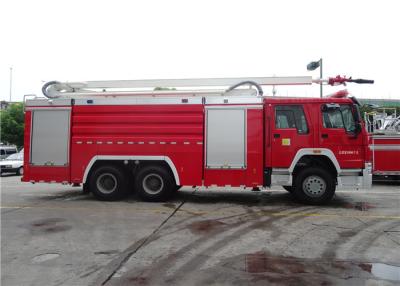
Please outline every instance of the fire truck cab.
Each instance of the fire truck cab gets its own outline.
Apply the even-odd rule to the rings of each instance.
[[[44,92],[49,98],[38,98],[27,100],[25,118],[25,156],[23,181],[71,184],[83,184],[85,190],[90,191],[98,198],[104,200],[119,199],[134,191],[145,201],[163,201],[182,186],[219,187],[236,187],[258,189],[277,185],[282,186],[302,202],[316,204],[328,202],[334,195],[336,188],[370,188],[372,178],[367,135],[361,121],[356,101],[348,98],[291,98],[265,97],[256,81],[265,84],[307,84],[312,82],[311,77],[275,78],[215,79],[191,80],[190,84],[198,86],[202,83],[215,86],[235,85],[226,90],[154,90],[115,91],[109,82],[60,83],[52,82],[44,87]],[[188,80],[129,81],[129,87],[189,86]],[[119,81],[117,86],[126,88],[127,82]],[[237,89],[243,85],[257,86],[249,89]]]

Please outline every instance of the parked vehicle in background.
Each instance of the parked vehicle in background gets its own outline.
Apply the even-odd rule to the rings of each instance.
[[[9,156],[9,155],[17,153],[18,151],[16,146],[6,146],[2,145],[1,147],[0,145],[0,159],[2,160]]]
[[[0,162],[0,172],[1,174],[6,173],[15,173],[18,175],[23,175],[23,170],[24,172],[23,165],[23,157],[24,159],[23,153],[19,152],[21,153],[15,153],[11,155],[10,155],[5,159],[1,161]]]

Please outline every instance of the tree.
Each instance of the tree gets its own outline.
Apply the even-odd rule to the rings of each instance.
[[[0,119],[1,123],[0,125],[1,127],[1,142],[15,145],[22,148],[24,139],[24,107],[23,103],[14,103],[9,106],[6,110],[1,111]]]

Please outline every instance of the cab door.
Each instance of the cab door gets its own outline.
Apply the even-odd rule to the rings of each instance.
[[[334,154],[339,163],[340,167],[344,169],[349,168],[363,168],[364,156],[364,144],[362,135],[357,128],[357,124],[354,113],[357,111],[352,104],[323,104],[320,109],[319,124],[319,147],[330,149]]]
[[[306,113],[302,105],[288,104],[289,105],[275,104],[269,104],[269,114],[273,114],[272,119],[270,122],[270,142],[271,150],[270,148],[271,166],[274,168],[289,168],[298,150],[302,148],[308,148],[313,147],[313,138],[310,131],[310,117]]]

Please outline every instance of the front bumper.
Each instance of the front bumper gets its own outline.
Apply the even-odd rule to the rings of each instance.
[[[363,169],[353,170],[343,170],[343,171],[338,177],[338,188],[343,189],[371,189],[372,185],[372,164],[370,163],[365,163],[364,167]]]
[[[362,188],[371,189],[372,187],[372,163],[368,162],[369,163],[365,163],[365,166],[362,172],[363,176],[362,177]]]

